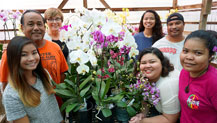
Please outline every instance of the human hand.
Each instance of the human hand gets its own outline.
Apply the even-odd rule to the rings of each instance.
[[[130,119],[129,123],[138,123],[146,116],[142,113],[140,113]]]

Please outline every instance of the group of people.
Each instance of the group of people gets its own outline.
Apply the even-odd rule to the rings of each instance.
[[[134,36],[138,45],[138,49],[140,52],[138,57],[139,67],[139,71],[134,72],[136,73],[141,72],[148,78],[150,82],[155,82],[157,87],[160,91],[160,96],[161,100],[154,108],[150,108],[150,114],[139,113],[130,119],[129,123],[153,123],[174,122],[189,123],[206,122],[213,123],[217,122],[217,104],[214,102],[217,101],[217,76],[216,78],[217,72],[216,68],[210,65],[216,50],[212,50],[217,47],[217,32],[213,31],[198,30],[191,33],[186,37],[183,34],[185,24],[183,16],[179,13],[172,13],[167,19],[167,35],[163,35],[161,26],[159,26],[160,20],[155,11],[151,10],[147,10],[143,15],[140,22],[139,30],[140,32]],[[156,41],[156,33],[161,38]],[[157,113],[153,111],[157,109]]]
[[[213,49],[217,44],[215,36],[208,31],[201,30],[195,31],[190,34],[185,38],[183,34],[185,24],[183,16],[178,13],[174,13],[169,16],[167,20],[167,35],[163,34],[161,21],[159,15],[153,10],[147,10],[141,17],[139,28],[139,33],[134,36],[140,53],[137,57],[139,64],[139,69],[135,69],[135,73],[142,72],[148,78],[150,82],[154,82],[160,91],[160,102],[152,110],[156,110],[157,113],[151,115],[151,117],[146,117],[146,114],[140,113],[130,119],[129,123],[170,122],[175,122],[179,121],[184,123],[193,122],[208,122],[213,123],[217,121],[217,104],[214,102],[217,101],[217,70],[210,65],[215,53]],[[0,67],[0,81],[3,85],[3,102],[6,112],[7,120],[16,123],[27,123],[31,122],[50,123],[57,123],[64,122],[62,114],[59,109],[62,103],[62,99],[55,95],[51,80],[57,83],[63,82],[65,77],[64,73],[68,70],[67,60],[69,52],[65,43],[60,41],[60,32],[59,30],[62,25],[63,19],[63,15],[61,11],[55,8],[50,8],[45,11],[44,18],[38,11],[32,10],[28,10],[24,12],[21,18],[21,29],[26,37],[18,36],[14,37],[9,43],[6,50],[3,54]],[[47,31],[45,24],[49,25]]]
[[[37,11],[33,10],[29,10],[25,11],[21,17],[20,24],[21,22],[21,28],[25,36],[17,36],[12,39],[9,43],[6,50],[3,54],[1,61],[0,70],[0,82],[2,82],[3,88],[2,87],[3,95],[3,104],[5,108],[7,119],[8,121],[12,121],[15,123],[40,123],[58,123],[63,122],[63,113],[60,112],[59,108],[62,104],[62,99],[54,94],[55,93],[51,82],[51,79],[58,84],[64,81],[65,77],[65,73],[68,69],[67,59],[68,55],[68,51],[67,47],[64,43],[59,40],[60,34],[59,29],[62,25],[63,20],[63,16],[61,11],[55,8],[51,8],[46,10],[45,14],[45,18]],[[48,41],[44,37],[45,34],[51,37]],[[46,22],[48,26],[48,30],[46,30],[45,26]]]

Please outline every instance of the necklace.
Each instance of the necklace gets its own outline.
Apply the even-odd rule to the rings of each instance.
[[[189,74],[188,84],[185,88],[185,93],[189,93],[189,86],[192,82],[193,81],[189,82],[190,80],[190,76]],[[208,66],[205,70],[200,73],[197,77],[199,77],[205,73],[208,69]]]

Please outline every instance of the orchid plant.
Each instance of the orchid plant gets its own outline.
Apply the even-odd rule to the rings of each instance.
[[[60,29],[64,35],[61,39],[65,40],[70,51],[69,57],[70,67],[69,71],[66,76],[65,84],[58,85],[57,93],[64,95],[71,99],[64,104],[64,108],[68,111],[78,109],[83,102],[79,103],[72,99],[75,93],[77,93],[76,97],[81,98],[80,100],[82,101],[86,100],[91,92],[91,96],[93,97],[97,105],[98,113],[101,111],[106,118],[112,114],[111,109],[115,103],[119,102],[124,96],[124,90],[125,86],[129,87],[130,83],[128,75],[133,72],[133,60],[138,53],[137,46],[131,32],[127,28],[123,23],[123,16],[116,14],[109,10],[101,11],[95,9],[91,10],[84,9],[86,8],[75,9],[75,15],[68,19],[67,24]],[[80,89],[73,90],[73,85],[77,85]],[[122,93],[113,93],[117,90]],[[75,103],[78,104],[75,107]]]
[[[130,89],[129,96],[135,103],[132,103],[132,107],[136,110],[134,111],[140,112],[140,111],[144,112],[144,110],[146,110],[143,102],[146,102],[150,108],[150,106],[156,106],[160,100],[160,92],[158,88],[157,88],[155,83],[150,83],[146,77],[141,73],[140,72],[137,76],[136,83],[130,85]],[[132,115],[132,112],[131,113]]]
[[[16,29],[16,20],[18,20],[21,15],[21,12],[17,10],[16,11],[8,10],[0,10],[0,21],[4,22],[3,23],[4,35],[4,42],[5,44],[7,39],[10,40],[11,38],[9,32],[8,23],[9,22],[9,24],[13,24],[12,25],[12,27],[14,31],[12,32],[14,32],[14,36],[18,35],[17,34]],[[2,55],[3,50],[3,46],[1,43],[0,48],[0,60]],[[11,21],[11,23],[10,23],[9,21]]]
[[[0,10],[0,20],[4,22],[3,26],[5,31],[4,30],[5,35],[4,33],[5,38],[4,36],[5,40],[6,40],[6,31],[8,31],[8,38],[10,41],[10,37],[8,29],[9,29],[7,23],[9,21],[11,21],[12,27],[14,30],[14,36],[18,35],[17,34],[16,29],[16,20],[18,20],[21,15],[21,12],[17,10],[16,11],[8,10]]]

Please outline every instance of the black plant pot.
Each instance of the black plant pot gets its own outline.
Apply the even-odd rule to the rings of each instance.
[[[71,111],[69,114],[69,123],[73,123],[73,121],[76,121],[76,123],[92,123],[92,112],[93,106],[92,102],[87,102],[87,111],[81,111],[75,112]]]
[[[98,123],[114,123],[115,109],[116,108],[111,109],[112,111],[112,115],[108,117],[104,117],[103,112],[102,114],[101,110],[98,116],[101,120],[102,118],[102,121],[98,119]]]
[[[128,122],[130,118],[127,111],[125,111],[127,110],[119,107],[116,107],[116,117],[118,121],[124,123],[128,123]]]
[[[103,120],[101,121],[102,120],[98,120],[98,123],[114,123],[114,120],[113,115],[112,115],[108,117],[104,117],[102,112],[99,113],[99,118]]]

